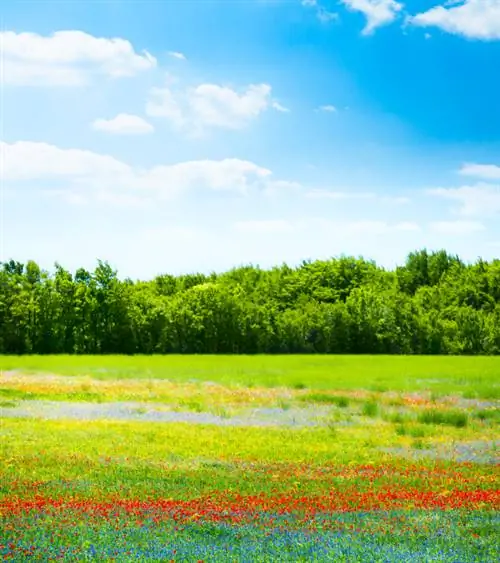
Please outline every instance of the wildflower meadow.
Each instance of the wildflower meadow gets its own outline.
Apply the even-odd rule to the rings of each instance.
[[[500,490],[499,485],[498,388],[500,361],[490,358],[360,357],[339,356],[169,357],[5,357],[0,358],[0,556],[6,561],[245,561],[415,561],[486,562],[498,560]]]

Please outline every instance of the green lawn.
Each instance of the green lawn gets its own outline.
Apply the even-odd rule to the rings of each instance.
[[[500,397],[500,357],[358,356],[167,356],[0,356],[0,369],[6,371],[17,370],[27,373],[43,372],[67,376],[84,375],[103,380],[144,379],[166,379],[179,382],[208,381],[229,385],[257,386],[347,390],[363,389],[378,391],[418,391],[427,390],[444,394],[461,394],[466,397],[495,398]]]

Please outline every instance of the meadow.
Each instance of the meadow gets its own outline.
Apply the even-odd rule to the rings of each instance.
[[[4,560],[79,561],[402,561],[498,561],[500,494],[498,472],[500,359],[491,357],[320,356],[0,356],[0,555]]]

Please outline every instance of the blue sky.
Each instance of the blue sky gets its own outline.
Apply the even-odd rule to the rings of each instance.
[[[3,8],[1,101],[2,105],[2,259],[35,260],[49,270],[56,261],[72,270],[80,266],[94,268],[97,258],[108,260],[124,276],[147,279],[161,272],[218,271],[249,262],[263,266],[345,254],[362,255],[388,267],[402,262],[410,250],[444,248],[469,260],[500,256],[500,74],[500,0],[433,1],[358,0],[330,1],[312,0],[45,2],[10,1]]]

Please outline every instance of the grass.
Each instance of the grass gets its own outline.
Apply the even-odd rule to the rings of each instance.
[[[476,418],[483,421],[490,421],[500,423],[500,408],[492,408],[490,409],[482,409],[478,410],[473,413]]]
[[[14,401],[6,400],[0,400],[0,408],[15,408],[19,403]]]
[[[427,428],[417,424],[397,424],[395,427],[395,431],[398,436],[407,436],[415,439],[419,439],[430,436],[434,433]]]
[[[298,389],[323,390],[327,389],[346,390],[364,389],[382,392],[386,390],[401,391],[429,391],[441,394],[461,394],[483,398],[499,399],[500,395],[500,357],[367,356],[179,356],[4,356],[0,357],[0,371],[18,370],[25,373],[43,372],[64,375],[84,375],[103,380],[142,379],[166,379],[185,383],[191,380],[217,382],[225,385],[237,383],[244,386],[288,387]]]
[[[500,364],[498,359],[374,357],[185,357],[1,357],[0,367],[20,373],[0,379],[0,407],[7,407],[0,424],[0,559],[76,560],[273,561],[376,561],[427,560],[494,561],[497,554],[499,492],[498,463],[464,463],[428,456],[429,452],[452,452],[456,444],[488,443],[493,456],[498,435],[498,409],[490,404],[495,395]],[[327,414],[324,427],[233,427],[202,424],[93,420],[50,420],[9,417],[10,408],[36,398],[77,401],[140,401],[134,413],[146,413],[147,402],[165,402],[164,408],[216,413],[226,420],[246,407],[277,407],[292,416],[302,408]],[[489,397],[488,407],[473,407],[455,396],[465,391]]]
[[[340,408],[347,408],[350,403],[350,399],[345,396],[339,396],[326,393],[315,392],[313,393],[309,393],[300,397],[301,401],[309,403],[318,403],[323,404],[334,405]]]
[[[441,425],[446,425],[453,426],[457,428],[463,428],[467,426],[469,419],[468,415],[466,412],[455,410],[446,410],[430,409],[422,412],[418,417],[419,422],[424,424]]]
[[[0,397],[7,402],[9,402],[9,399],[16,399],[18,400],[33,399],[38,397],[35,393],[28,392],[21,390],[9,388],[0,388]]]
[[[364,403],[362,408],[362,412],[363,416],[374,418],[375,417],[379,414],[379,406],[377,402],[372,400],[371,400]]]
[[[411,414],[404,412],[382,412],[382,418],[387,421],[394,424],[402,424],[410,422],[414,419]]]

